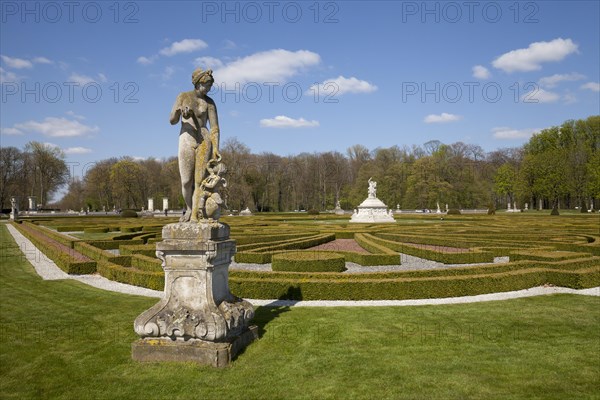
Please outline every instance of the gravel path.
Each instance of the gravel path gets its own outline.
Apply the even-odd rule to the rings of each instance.
[[[342,307],[365,306],[408,306],[469,303],[502,300],[562,293],[596,296],[600,296],[600,287],[578,290],[560,287],[537,287],[518,291],[449,298],[404,300],[363,300],[359,301],[327,300],[303,301],[281,300],[269,300],[247,299],[255,306],[279,307],[283,306],[306,307]],[[76,280],[97,288],[127,294],[158,298],[162,298],[164,292],[111,281],[99,275],[68,275],[58,267],[40,251],[26,238],[8,223],[6,226],[27,259],[32,265],[37,273],[45,280],[56,280],[69,279]],[[265,271],[271,271],[270,265],[258,264],[240,264],[232,263],[231,269]],[[401,258],[403,265],[395,267],[410,268],[405,264],[411,264],[414,269],[418,269],[415,263],[424,261],[413,257],[402,255],[408,259]],[[437,264],[447,267],[453,267],[433,262],[428,268],[441,268]],[[375,272],[374,267],[363,267],[355,265],[350,268],[369,268],[370,272]],[[498,260],[498,262],[508,262],[508,260]],[[387,268],[395,266],[379,266]],[[464,263],[456,266],[465,266]]]

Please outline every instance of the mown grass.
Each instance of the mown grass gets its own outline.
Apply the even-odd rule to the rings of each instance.
[[[137,315],[155,303],[155,299],[105,292],[74,281],[42,281],[25,259],[4,226],[0,226],[0,240],[3,249],[0,267],[0,397],[4,399],[49,398],[55,399],[196,398],[264,399],[367,398],[479,399],[486,398],[532,399],[599,398],[600,362],[600,299],[595,297],[559,295],[489,303],[445,306],[360,308],[258,308],[255,322],[260,328],[261,338],[246,349],[231,366],[220,370],[186,363],[140,364],[130,360],[130,345],[136,338],[131,325]]]

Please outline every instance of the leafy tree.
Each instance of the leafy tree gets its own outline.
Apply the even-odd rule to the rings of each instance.
[[[25,152],[27,153],[29,172],[33,177],[31,184],[31,195],[39,195],[38,201],[43,207],[57,190],[68,181],[69,171],[64,160],[64,153],[57,147],[47,144],[31,141],[25,147]]]

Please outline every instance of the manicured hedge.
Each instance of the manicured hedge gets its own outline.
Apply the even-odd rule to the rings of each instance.
[[[341,272],[345,270],[345,259],[343,255],[332,252],[318,251],[305,252],[286,252],[273,255],[272,260],[272,270],[277,271],[315,272]]]
[[[90,274],[96,272],[97,263],[89,258],[81,254],[73,249],[46,236],[32,228],[32,224],[25,225],[13,224],[24,236],[28,238],[31,242],[60,268],[68,274]]]
[[[144,255],[150,257],[155,257],[156,248],[156,244],[147,244],[145,245],[121,245],[119,248],[120,254],[125,255],[139,254]]]
[[[361,279],[346,281],[333,279],[313,280],[302,280],[258,279],[254,278],[242,279],[231,276],[228,282],[232,292],[239,296],[247,298],[282,298],[300,300],[334,299],[345,300],[356,300],[437,298],[465,296],[525,289],[546,284],[578,288],[600,286],[600,267],[593,267],[582,271],[554,271],[541,268],[535,268],[488,275],[453,276],[424,279],[413,278],[379,279],[375,280]]]
[[[510,258],[512,261],[523,260],[558,261],[563,260],[573,259],[577,259],[582,257],[582,253],[563,251],[559,251],[548,249],[534,249],[530,250],[522,250],[514,251],[510,253]]]
[[[84,228],[84,233],[105,233],[109,232],[109,228],[107,227],[87,227],[89,228]]]
[[[33,230],[42,234],[45,236],[50,238],[54,240],[71,248],[74,248],[74,243],[81,240],[77,239],[63,235],[53,230],[43,226],[38,225],[28,221],[23,221],[22,224]]]
[[[144,226],[122,226],[121,225],[120,230],[122,233],[133,232],[137,232],[142,231],[143,227]]]
[[[77,232],[85,230],[83,229],[85,228],[81,225],[64,225],[60,226],[56,226],[56,228],[55,228],[57,232]]]
[[[144,244],[143,240],[137,239],[130,239],[126,240],[89,240],[85,242],[97,248],[106,250],[111,249],[119,249],[123,245],[140,245]]]
[[[455,264],[480,263],[493,262],[494,257],[493,253],[479,250],[469,249],[465,252],[458,253],[444,252],[442,248],[438,251],[420,247],[406,243],[401,243],[380,238],[367,234],[365,236],[372,242],[389,248],[404,254],[448,264]]]
[[[131,257],[131,266],[140,270],[151,272],[162,272],[163,270],[161,266],[161,261],[155,257],[151,257],[138,254],[136,254]]]
[[[235,239],[238,246],[251,245],[258,245],[255,247],[260,247],[264,246],[264,243],[270,243],[275,242],[288,241],[292,239],[305,238],[311,236],[318,235],[320,232],[308,232],[298,233],[294,234],[282,233],[271,235],[256,235],[256,232],[250,234],[242,236],[236,236]]]
[[[126,267],[109,262],[100,262],[98,265],[98,271],[100,274],[108,279],[123,283],[131,284],[137,286],[144,287],[156,290],[164,290],[164,272],[155,272],[145,271],[130,267]]]

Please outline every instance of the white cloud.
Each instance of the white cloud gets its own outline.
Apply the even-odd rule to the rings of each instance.
[[[319,126],[319,122],[315,120],[309,121],[303,118],[295,119],[285,116],[277,116],[270,119],[260,119],[260,127],[275,128],[306,128],[317,127]]]
[[[184,39],[178,42],[174,42],[169,46],[164,48],[159,51],[160,54],[166,56],[173,56],[177,54],[184,53],[188,53],[204,49],[208,47],[207,43],[200,39]]]
[[[550,103],[558,101],[560,99],[560,95],[554,92],[548,91],[542,88],[536,88],[526,93],[521,97],[521,101],[525,103]]]
[[[326,80],[320,84],[311,86],[310,91],[314,92],[316,90],[319,95],[330,96],[342,95],[348,93],[370,93],[376,91],[378,87],[366,81],[358,79],[354,77],[347,78],[343,76],[338,76],[337,78],[333,78]]]
[[[77,73],[73,73],[68,77],[68,81],[77,83],[82,86],[92,82],[95,82],[95,79],[85,75],[82,75]]]
[[[218,82],[233,86],[237,83],[243,84],[249,82],[275,82],[280,83],[301,72],[304,69],[319,64],[321,60],[319,55],[313,52],[305,50],[299,50],[295,52],[282,49],[267,50],[269,51],[260,52],[238,59],[214,71],[215,78]]]
[[[63,152],[66,154],[85,154],[90,153],[93,151],[91,149],[83,147],[71,147],[63,149]]]
[[[557,38],[549,42],[535,42],[530,44],[528,48],[513,50],[498,57],[492,63],[494,67],[509,73],[517,71],[532,71],[541,69],[541,64],[545,62],[555,62],[561,60],[571,53],[577,52],[578,46],[570,39]]]
[[[94,82],[98,83],[99,82],[107,82],[107,79],[105,75],[101,73],[98,74],[98,78],[93,78],[89,76],[76,73],[72,73],[68,78],[69,82],[74,82],[82,86]]]
[[[50,60],[45,57],[36,57],[32,59],[32,62],[40,64],[53,64],[53,61]]]
[[[576,73],[572,73],[568,74],[555,74],[551,76],[546,77],[542,77],[539,81],[539,85],[549,88],[553,88],[559,83],[563,81],[575,81],[584,79],[585,77],[584,75]]]
[[[199,57],[194,60],[194,65],[197,67],[202,67],[206,69],[215,69],[220,68],[224,65],[223,63],[220,59],[208,56],[204,56],[206,57]]]
[[[486,80],[484,79],[489,79],[491,76],[491,74],[487,68],[481,65],[476,65],[472,67],[473,77],[479,79]]]
[[[454,114],[444,113],[438,115],[434,114],[430,114],[425,117],[424,120],[425,123],[445,123],[457,121],[463,118],[462,117],[462,116]]]
[[[64,118],[48,117],[40,122],[31,120],[23,123],[16,124],[12,127],[21,131],[39,133],[51,137],[74,137],[94,133],[99,131],[98,126],[87,126],[75,120],[71,120]]]
[[[141,56],[137,58],[137,61],[139,64],[146,65],[152,64],[158,57],[155,55],[149,57]]]
[[[596,92],[600,92],[600,83],[596,82],[588,82],[580,86],[581,89],[590,90]]]
[[[8,71],[0,67],[0,83],[11,82],[15,82],[20,79],[19,78],[14,72],[10,71]]]
[[[18,58],[14,58],[3,55],[0,55],[0,57],[8,67],[16,69],[22,69],[24,68],[29,69],[33,67],[33,65],[31,61],[23,59]]]
[[[540,129],[531,129],[533,128],[517,130],[519,129],[514,129],[507,127],[496,127],[492,129],[494,139],[510,140],[515,139],[527,139],[531,137],[535,133],[540,131]]]
[[[24,134],[24,132],[16,128],[12,127],[7,127],[9,128],[0,128],[0,134],[5,135],[20,135]]]

